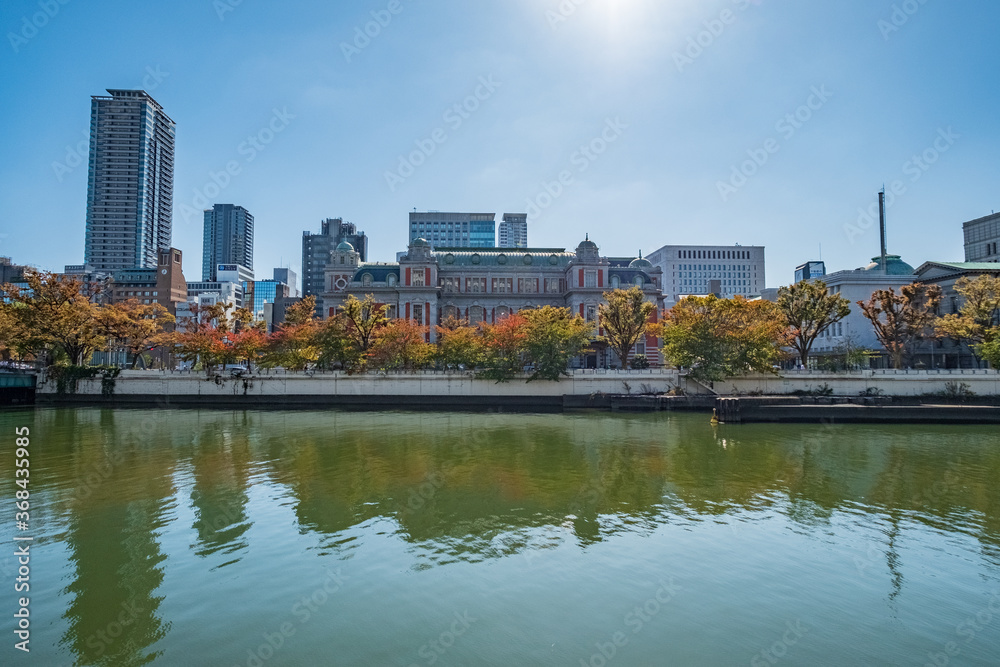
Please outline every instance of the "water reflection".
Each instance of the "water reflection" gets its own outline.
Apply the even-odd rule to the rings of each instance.
[[[913,526],[975,537],[987,562],[1000,565],[1000,497],[994,486],[1000,472],[1000,435],[980,427],[765,426],[713,427],[703,415],[515,415],[180,411],[143,412],[81,409],[36,411],[36,432],[45,433],[47,452],[31,475],[56,500],[72,565],[63,642],[81,664],[145,665],[161,653],[157,644],[171,629],[161,610],[166,559],[162,531],[183,521],[184,546],[203,570],[238,564],[253,545],[252,528],[264,522],[260,513],[287,507],[299,533],[314,536],[319,554],[349,559],[376,530],[406,543],[415,570],[531,554],[569,544],[584,550],[622,535],[647,535],[664,526],[717,522],[729,524],[734,532],[754,530],[752,522],[781,514],[791,529],[821,540],[847,523],[875,539],[864,567],[885,566],[888,601],[893,602],[908,585],[899,546]]]

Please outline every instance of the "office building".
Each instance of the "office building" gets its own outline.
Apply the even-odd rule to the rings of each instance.
[[[667,245],[648,255],[647,259],[663,271],[663,288],[666,307],[670,308],[685,296],[714,294],[712,280],[718,280],[718,295],[727,298],[739,295],[744,297],[759,296],[765,285],[765,248],[761,246],[691,246]]]
[[[284,283],[274,280],[259,280],[251,283],[244,284],[244,293],[248,295],[246,302],[248,307],[256,319],[264,318],[265,304],[273,304],[280,297],[285,298],[289,297],[290,288]]]
[[[0,284],[9,283],[19,283],[23,281],[24,271],[29,267],[14,264],[11,258],[0,256]]]
[[[187,285],[182,269],[182,251],[174,248],[168,248],[159,250],[157,266],[153,268],[135,268],[118,270],[113,273],[109,301],[114,302],[126,301],[134,299],[143,304],[159,303],[172,315],[176,314],[177,305],[187,300]]]
[[[389,306],[389,317],[408,319],[428,328],[427,339],[436,340],[435,326],[452,318],[463,320],[473,325],[483,322],[493,323],[517,311],[547,305],[566,308],[598,326],[595,332],[603,336],[598,319],[598,308],[606,291],[619,287],[639,286],[648,301],[656,304],[655,319],[663,306],[662,272],[642,257],[626,260],[601,256],[598,246],[588,238],[570,253],[563,248],[483,249],[463,247],[433,249],[425,239],[414,239],[400,262],[366,264],[348,242],[339,245],[327,270],[322,300],[324,318],[334,314],[351,294],[360,298],[371,293],[379,303]],[[619,366],[619,360],[599,338],[591,345],[593,351],[575,361],[576,367],[603,368]],[[653,366],[661,362],[656,337],[649,336],[638,342],[629,355],[645,355]]]
[[[430,212],[410,212],[409,217],[409,243],[421,237],[433,247],[492,248],[496,246],[496,213],[461,213],[432,211]]]
[[[273,277],[274,281],[282,283],[288,286],[289,290],[288,296],[291,298],[297,298],[299,294],[297,286],[297,274],[289,268],[275,268],[273,271]]]
[[[355,224],[338,218],[322,220],[319,234],[303,231],[302,248],[302,296],[318,296],[323,292],[324,272],[330,260],[330,255],[339,244],[345,242],[350,243],[360,255],[362,261],[366,261],[368,254],[368,238],[364,232],[358,232]]]
[[[500,224],[498,232],[498,246],[502,248],[528,248],[527,214],[511,214],[505,213]]]
[[[991,214],[991,215],[963,223],[965,255],[966,263],[1000,262],[1000,214]]]
[[[109,96],[92,96],[89,169],[84,263],[100,273],[135,268],[156,268],[158,260],[158,251],[171,246],[175,124],[163,111],[162,107],[143,90],[108,90]]]
[[[939,315],[958,314],[964,302],[964,298],[955,289],[956,283],[962,278],[974,280],[983,275],[1000,278],[1000,264],[995,261],[962,263],[930,261],[915,269],[916,281],[926,284],[939,286],[942,291],[942,300],[938,310]],[[985,366],[986,362],[979,360],[967,342],[948,339],[939,339],[934,341],[927,341],[924,346],[930,356],[926,362],[927,367],[964,368],[977,368]]]
[[[215,204],[212,209],[204,211],[202,281],[217,281],[216,268],[222,264],[237,264],[253,272],[254,230],[254,217],[243,207],[230,204]]]
[[[820,278],[826,275],[825,263],[821,261],[810,261],[796,267],[795,272],[795,284],[806,280],[812,280]]]

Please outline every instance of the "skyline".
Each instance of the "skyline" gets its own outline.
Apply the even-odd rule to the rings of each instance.
[[[188,280],[198,274],[204,208],[228,202],[249,209],[257,219],[255,262],[265,270],[286,265],[301,275],[301,236],[327,218],[342,217],[370,235],[372,260],[390,260],[406,246],[410,210],[528,212],[530,245],[572,247],[588,233],[608,256],[646,255],[667,244],[761,244],[768,249],[767,287],[790,283],[796,265],[823,257],[829,272],[863,266],[878,252],[876,193],[884,183],[888,194],[888,249],[910,263],[963,260],[961,223],[991,214],[998,198],[989,195],[1000,136],[988,113],[995,96],[984,75],[1000,49],[987,33],[1000,9],[927,2],[847,2],[819,8],[767,1],[677,2],[667,8],[645,1],[517,2],[503,8],[381,1],[346,10],[297,1],[275,8],[232,2],[178,2],[153,32],[127,29],[144,21],[141,8],[79,4],[66,1],[32,34],[26,26],[41,10],[38,2],[12,2],[0,9],[6,44],[1,66],[13,98],[33,101],[0,109],[11,136],[0,195],[0,254],[53,271],[83,261],[88,153],[75,148],[89,133],[89,100],[109,88],[143,88],[177,121],[173,245],[185,253]],[[858,224],[859,211],[875,208],[875,225]],[[197,198],[216,185],[218,197]]]

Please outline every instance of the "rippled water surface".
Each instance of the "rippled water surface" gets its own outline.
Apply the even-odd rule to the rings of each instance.
[[[0,664],[67,665],[539,665],[999,665],[1000,658],[1000,434],[995,427],[709,425],[706,414],[609,415],[533,415],[42,409],[0,412],[0,498],[4,498]],[[16,563],[13,554],[14,428],[32,427],[31,655],[13,649]]]

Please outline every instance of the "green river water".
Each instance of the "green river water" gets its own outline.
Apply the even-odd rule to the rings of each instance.
[[[0,665],[160,665],[242,667],[304,665],[1000,665],[1000,433],[995,427],[750,425],[712,426],[706,414],[506,414],[66,409],[0,411],[0,497],[3,504],[0,561]],[[30,524],[24,532],[15,527],[15,428],[30,427]],[[30,593],[16,593],[15,537],[30,537]],[[15,649],[18,597],[30,595],[30,654]]]

